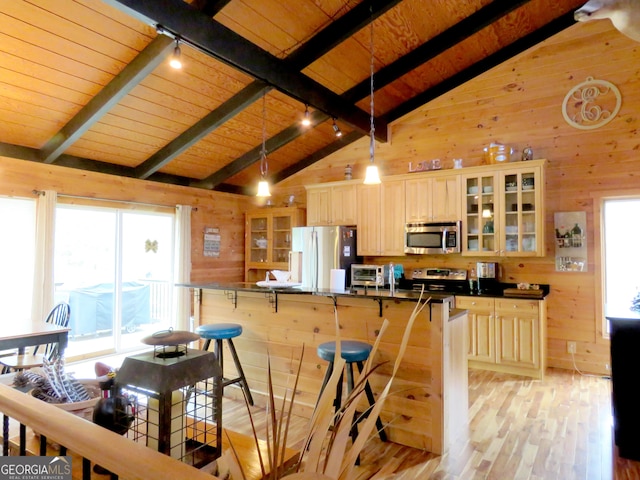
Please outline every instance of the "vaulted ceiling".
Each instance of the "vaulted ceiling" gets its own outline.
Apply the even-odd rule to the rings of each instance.
[[[267,154],[268,178],[275,184],[370,132],[371,51],[374,59],[375,136],[380,143],[386,141],[387,126],[394,120],[573,24],[573,12],[584,0],[132,0],[13,0],[0,2],[0,156],[181,185],[254,195],[264,139]],[[175,70],[168,66],[177,38],[184,68]],[[313,124],[304,128],[299,123],[307,107]],[[344,135],[335,137],[334,121]]]

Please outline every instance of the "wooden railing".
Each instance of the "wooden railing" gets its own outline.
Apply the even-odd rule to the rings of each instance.
[[[130,480],[165,480],[185,479],[196,480],[216,480],[216,477],[174,459],[60,409],[5,385],[0,384],[0,413],[38,433],[50,441],[57,443],[84,460],[79,465],[73,464],[73,478],[90,478],[91,463],[97,464],[108,470],[121,479]]]

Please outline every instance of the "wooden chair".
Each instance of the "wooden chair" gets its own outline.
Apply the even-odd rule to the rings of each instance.
[[[0,357],[0,364],[2,367],[2,373],[8,373],[12,371],[19,371],[31,368],[42,366],[44,362],[45,357],[49,360],[56,351],[57,344],[51,343],[52,344],[39,345],[35,347],[31,353],[9,355],[9,356]],[[45,323],[53,324],[59,326],[68,327],[70,316],[70,306],[66,303],[58,303],[51,311],[46,318]],[[39,349],[42,353],[38,353]]]

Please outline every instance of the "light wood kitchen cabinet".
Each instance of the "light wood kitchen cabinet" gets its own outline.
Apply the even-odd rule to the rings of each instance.
[[[356,183],[352,183],[329,184],[315,185],[306,187],[307,193],[307,224],[311,226],[324,225],[356,225],[357,219],[356,190]]]
[[[403,180],[384,181],[377,185],[367,185],[361,184],[357,186],[357,225],[358,229],[357,246],[358,255],[368,255],[373,256],[388,255],[399,256],[404,255],[404,216],[397,213],[405,211],[405,184]]]
[[[460,175],[432,175],[434,176],[421,175],[405,181],[405,222],[409,223],[429,221],[460,221],[461,215]]]
[[[516,367],[528,367],[532,369],[539,369],[541,361],[541,351],[540,344],[543,339],[540,334],[540,319],[538,301],[532,300],[504,299],[496,299],[496,343],[497,363],[503,365],[512,365]]]
[[[469,343],[468,358],[470,367],[528,376],[536,378],[543,378],[546,367],[546,300],[540,300],[463,296],[456,296],[456,307],[469,310]]]
[[[252,282],[265,279],[266,272],[273,269],[288,270],[289,252],[291,248],[291,228],[305,225],[305,209],[284,207],[282,208],[266,208],[247,212],[245,223],[245,281]]]
[[[468,360],[478,360],[484,362],[494,363],[496,359],[495,348],[495,318],[494,314],[495,306],[494,298],[482,297],[456,297],[456,307],[469,310],[468,319]]]
[[[462,175],[464,220],[463,243],[463,255],[484,256],[544,256],[544,159],[513,164],[497,165],[490,169],[475,168],[473,172]]]

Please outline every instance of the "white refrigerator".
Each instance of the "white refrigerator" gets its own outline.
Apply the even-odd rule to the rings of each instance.
[[[302,274],[302,288],[316,290],[330,289],[331,283],[331,269],[345,269],[345,287],[349,287],[351,278],[351,264],[360,263],[361,259],[357,257],[356,246],[356,226],[310,226],[308,227],[293,227],[292,232],[292,252],[301,252]]]

